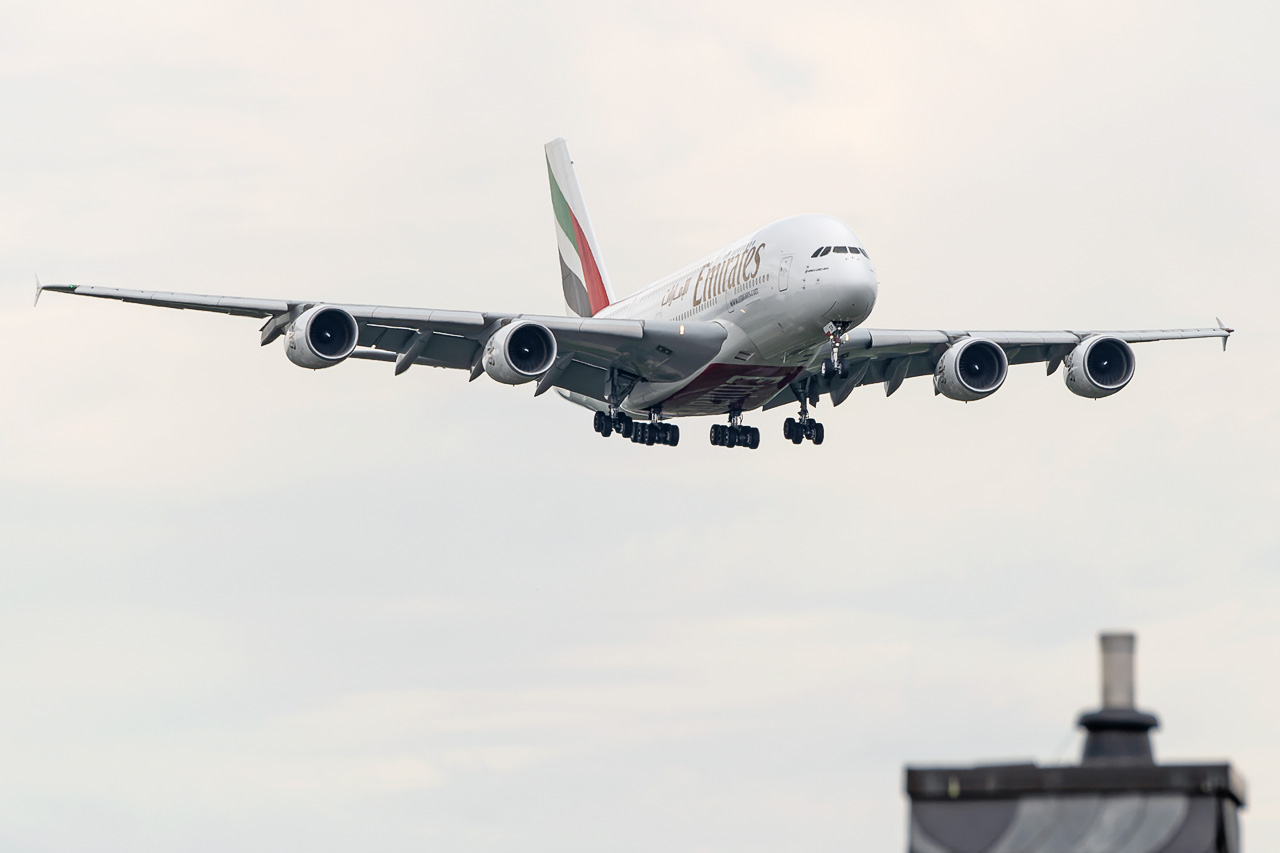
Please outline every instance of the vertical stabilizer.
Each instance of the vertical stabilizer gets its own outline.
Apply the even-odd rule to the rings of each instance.
[[[568,310],[579,316],[593,316],[613,301],[613,295],[568,150],[565,139],[556,139],[545,145],[556,227],[563,290]]]

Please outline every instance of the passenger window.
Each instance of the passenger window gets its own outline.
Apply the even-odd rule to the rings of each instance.
[[[823,247],[819,256],[825,256],[831,251],[831,247]]]
[[[832,249],[836,253],[847,253],[848,249],[844,246],[837,246]]]
[[[819,257],[822,252],[822,248],[820,247],[814,251],[810,258],[815,258]]]

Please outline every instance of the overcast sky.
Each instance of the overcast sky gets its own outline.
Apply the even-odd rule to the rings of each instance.
[[[1280,569],[1277,356],[1280,206],[1280,13],[1274,3],[720,3],[0,3],[0,737],[0,846],[7,850],[847,851],[905,849],[904,763],[1077,759],[1076,713],[1097,704],[1096,631],[1138,631],[1139,704],[1162,717],[1155,749],[1162,760],[1231,759],[1250,781],[1247,848],[1280,848]],[[823,211],[851,223],[877,262],[882,292],[869,326],[921,328],[1150,328],[1212,325],[1215,314],[1239,329],[1225,355],[1215,340],[1140,345],[1133,385],[1106,401],[1078,399],[1037,367],[1015,367],[1002,393],[972,406],[933,397],[928,381],[912,379],[890,400],[875,386],[816,412],[828,431],[823,447],[782,442],[783,409],[747,418],[765,434],[756,453],[709,447],[706,418],[689,422],[678,449],[599,440],[584,409],[460,373],[364,362],[308,373],[258,341],[256,322],[48,295],[32,310],[33,281],[403,305],[560,313],[558,266],[542,143],[568,138],[611,277],[621,296],[774,218]]]

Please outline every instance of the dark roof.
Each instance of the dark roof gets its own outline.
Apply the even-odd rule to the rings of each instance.
[[[905,783],[911,800],[910,853],[1070,853],[1086,849],[1114,853],[1236,853],[1239,849],[1237,810],[1245,800],[1244,783],[1228,764],[1199,765],[1051,766],[1022,764],[960,768],[907,768]]]
[[[1030,794],[1054,794],[1150,792],[1226,795],[1240,805],[1246,804],[1245,783],[1229,764],[1153,765],[1108,766],[1104,765],[1039,766],[1032,764],[1018,764],[952,768],[942,767],[905,769],[906,792],[913,800],[934,799],[967,799],[1023,796]]]

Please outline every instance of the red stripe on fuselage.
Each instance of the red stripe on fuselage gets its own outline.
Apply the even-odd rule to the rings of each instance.
[[[575,215],[570,211],[571,217],[575,232],[575,241],[579,250],[579,254],[582,265],[586,289],[593,316],[609,305],[609,301],[599,269],[592,253],[591,248]]]

